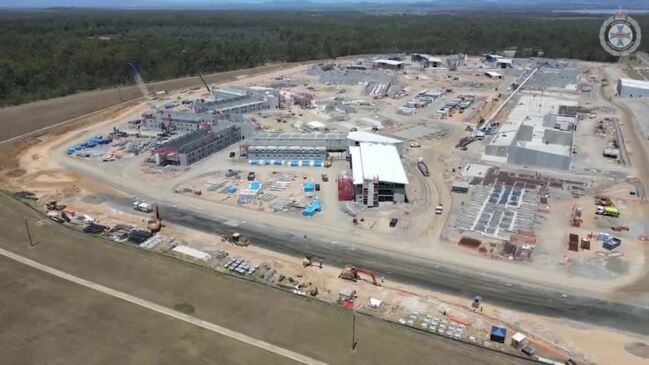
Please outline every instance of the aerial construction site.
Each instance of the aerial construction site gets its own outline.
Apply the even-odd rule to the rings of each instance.
[[[15,197],[45,214],[52,221],[119,244],[136,247],[374,316],[402,326],[503,352],[517,357],[551,363],[639,364],[647,360],[646,317],[620,304],[646,306],[648,297],[637,289],[647,285],[649,242],[649,208],[646,197],[649,180],[649,101],[649,81],[631,80],[638,71],[623,63],[605,64],[568,60],[505,57],[499,53],[479,55],[391,54],[345,58],[279,67],[270,71],[240,75],[227,82],[201,84],[176,90],[150,90],[135,66],[131,66],[143,97],[71,124],[3,146],[3,184]],[[612,308],[621,312],[620,328],[613,331],[602,313]]]

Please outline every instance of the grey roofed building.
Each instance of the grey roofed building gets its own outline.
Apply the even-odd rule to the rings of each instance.
[[[228,124],[216,130],[209,128],[202,128],[171,140],[152,151],[156,164],[163,166],[169,164],[186,166],[205,158],[239,141],[244,138],[240,125]]]
[[[195,111],[202,112],[227,115],[228,114],[243,114],[278,107],[279,94],[277,90],[273,90],[268,88],[236,88],[220,89],[214,88],[212,92],[216,100],[202,102],[195,105]]]
[[[196,113],[185,111],[150,110],[142,114],[142,122],[144,127],[149,128],[156,128],[163,129],[166,123],[172,130],[183,132],[192,132],[198,130],[201,124],[206,124],[214,127],[224,122],[223,117],[212,114],[204,113]]]
[[[250,140],[250,146],[324,146],[328,152],[343,152],[347,150],[348,143],[346,134],[330,132],[328,133],[323,132],[307,133],[273,133],[261,132],[254,135]]]
[[[513,108],[507,119],[500,127],[485,149],[483,159],[503,163],[514,164],[526,166],[566,170],[570,169],[571,163],[574,125],[577,123],[574,117],[561,116],[557,115],[561,105],[577,104],[576,102],[551,96],[523,95],[518,105]],[[557,130],[557,122],[560,127],[568,130]]]
[[[326,147],[322,146],[258,146],[249,146],[247,150],[248,158],[250,160],[286,161],[291,160],[302,160],[325,161],[327,157],[327,152]]]

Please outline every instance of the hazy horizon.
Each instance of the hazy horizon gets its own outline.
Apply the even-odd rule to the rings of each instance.
[[[405,8],[418,7],[433,8],[437,7],[449,9],[476,8],[492,7],[496,9],[515,9],[519,7],[553,9],[551,8],[571,9],[596,8],[608,8],[612,9],[619,7],[630,9],[649,9],[649,1],[641,0],[621,0],[614,4],[608,1],[600,0],[407,0],[403,1],[383,0],[131,0],[127,2],[115,0],[10,0],[0,6],[0,8],[44,8],[63,7],[132,9],[136,8],[179,9],[216,9],[235,8],[239,7],[253,9],[257,7],[262,8],[296,8],[317,7],[330,8],[338,6],[365,6],[369,7],[373,4],[379,4],[393,8],[399,8],[400,4]]]

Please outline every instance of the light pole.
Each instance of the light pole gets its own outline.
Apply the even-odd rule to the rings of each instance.
[[[28,222],[26,217],[24,217],[24,219],[26,230],[28,237],[30,245],[30,247],[34,247],[33,240],[32,242],[32,237],[29,229]]]
[[[355,319],[356,319],[355,315],[355,311],[352,307],[352,338],[351,351],[354,352],[357,345],[357,343],[355,335]]]

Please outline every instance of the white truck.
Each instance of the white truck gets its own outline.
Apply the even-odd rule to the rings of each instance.
[[[141,201],[135,201],[133,204],[133,208],[136,210],[147,213],[149,213],[153,211],[153,205],[149,203]]]
[[[443,212],[443,206],[444,205],[440,204],[436,206],[435,210],[435,214],[437,215],[441,215]]]

